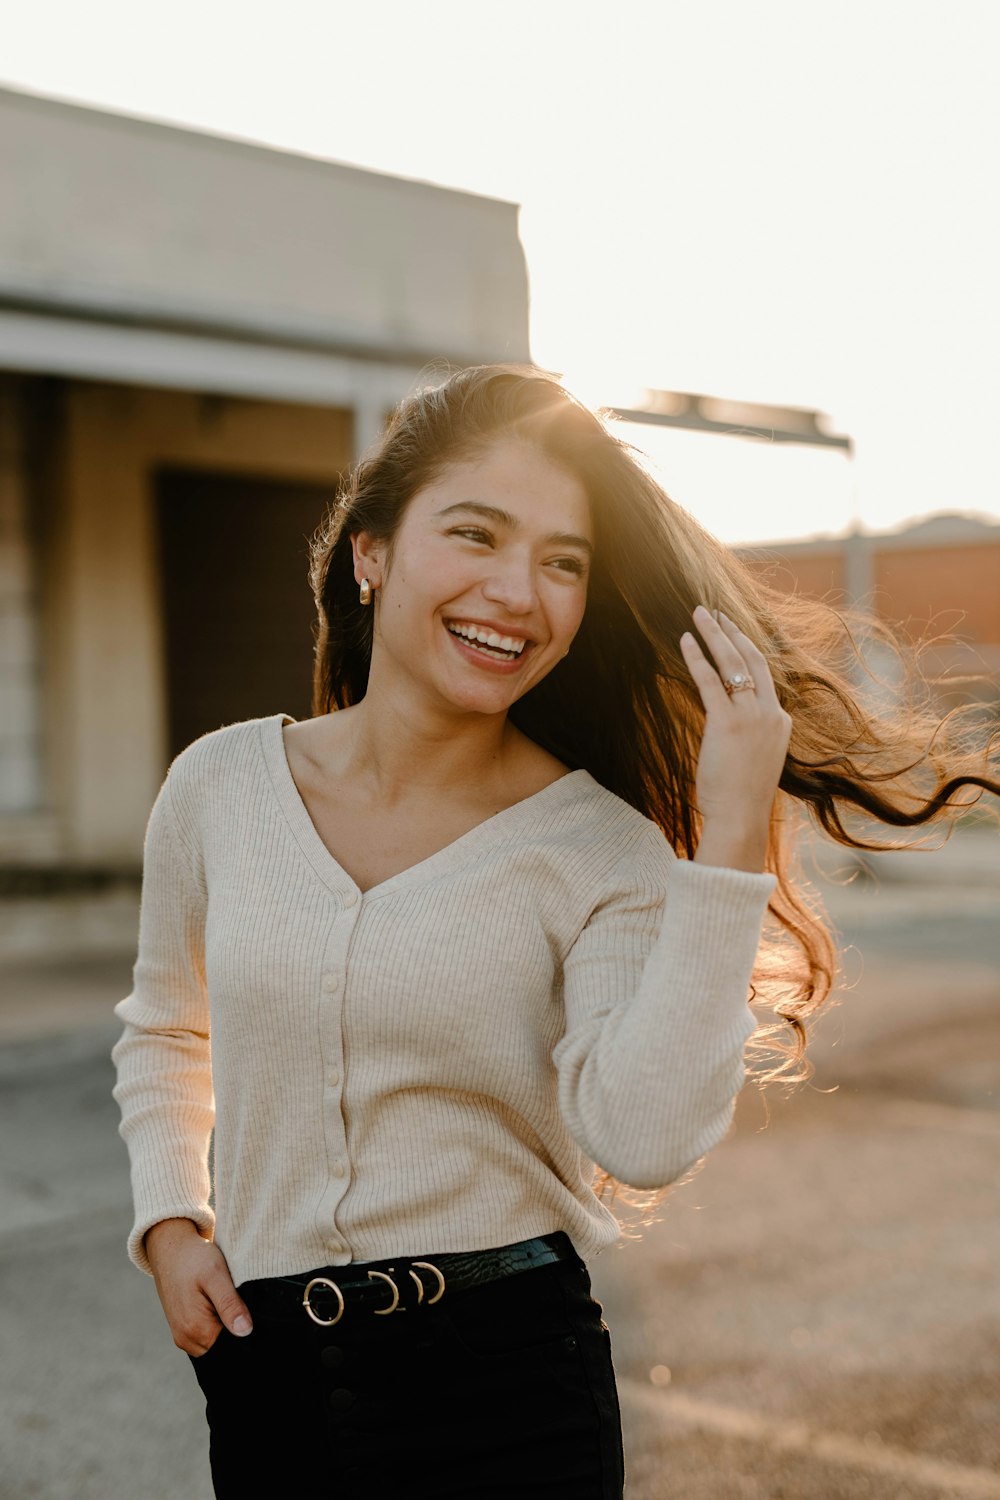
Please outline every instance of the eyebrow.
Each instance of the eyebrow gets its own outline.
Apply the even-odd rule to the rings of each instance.
[[[518,529],[519,523],[514,516],[500,508],[473,501],[466,501],[453,504],[436,513],[439,518],[460,511],[469,512],[489,520],[500,526],[513,530]],[[547,542],[579,548],[592,557],[594,550],[592,543],[584,537],[573,533],[563,532],[554,532],[543,539]]]

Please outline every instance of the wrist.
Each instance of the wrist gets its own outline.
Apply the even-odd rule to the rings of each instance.
[[[172,1246],[200,1236],[200,1231],[193,1220],[186,1218],[171,1218],[156,1222],[145,1234],[143,1244],[147,1258],[152,1263],[153,1254],[165,1246]]]
[[[705,824],[694,857],[694,862],[721,868],[729,868],[752,873],[764,873],[768,844],[768,829],[735,829],[731,824],[725,828],[713,827]]]

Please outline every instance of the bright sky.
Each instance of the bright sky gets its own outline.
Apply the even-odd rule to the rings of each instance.
[[[242,1],[34,0],[7,18],[0,57],[0,82],[83,102],[189,125],[518,201],[532,288],[532,354],[593,400],[614,402],[637,387],[654,386],[823,409],[858,445],[853,469],[835,454],[684,435],[651,440],[670,491],[729,541],[843,529],[854,512],[873,530],[938,510],[966,510],[1000,519],[1000,451],[995,436],[1000,338],[1000,90],[996,85],[1000,8],[993,0],[840,0],[836,7],[799,0],[507,0],[499,7],[468,0],[287,0],[265,7]]]

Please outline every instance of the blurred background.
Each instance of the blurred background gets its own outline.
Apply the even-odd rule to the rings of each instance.
[[[0,1285],[7,1338],[0,1359],[0,1496],[72,1500],[210,1494],[199,1393],[162,1325],[152,1286],[124,1261],[129,1179],[110,1094],[111,1007],[131,988],[144,822],[171,757],[217,724],[278,711],[308,717],[312,628],[306,545],[345,470],[412,386],[470,362],[534,359],[615,418],[679,503],[777,583],[949,640],[930,655],[942,706],[1000,698],[999,216],[1000,100],[994,85],[1000,14],[991,3],[705,4],[511,0],[499,11],[443,0],[351,6],[295,0],[260,15],[227,0],[149,7],[39,0],[5,29],[0,79]],[[594,1264],[621,1375],[631,1498],[1000,1496],[997,1146],[1000,1141],[1000,858],[995,825],[970,815],[944,849],[856,859],[817,842],[812,868],[840,931],[844,960],[838,998],[813,1029],[814,1080],[792,1096],[745,1090],[732,1134],[650,1230]]]

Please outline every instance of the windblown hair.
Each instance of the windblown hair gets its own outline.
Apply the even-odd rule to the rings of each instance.
[[[354,467],[313,547],[312,582],[319,615],[312,712],[319,714],[355,703],[366,694],[375,613],[358,602],[350,537],[363,530],[389,547],[409,499],[452,463],[478,457],[497,440],[516,438],[535,447],[582,482],[590,504],[596,543],[585,614],[569,655],[512,707],[509,717],[524,733],[573,769],[581,768],[659,825],[680,857],[693,857],[701,831],[694,781],[705,710],[678,646],[697,603],[722,610],[753,640],[769,662],[780,703],[793,720],[791,739],[772,816],[767,866],[778,878],[753,979],[753,1001],[766,1004],[779,1019],[759,1026],[749,1045],[773,1065],[755,1074],[756,1082],[799,1083],[811,1075],[804,1022],[827,1000],[836,976],[836,949],[821,904],[797,864],[795,850],[804,814],[838,843],[866,851],[898,847],[884,829],[952,823],[986,791],[1000,793],[993,753],[1000,732],[983,706],[956,709],[942,718],[916,648],[874,617],[776,590],[666,495],[631,447],[548,373],[529,367],[499,365],[466,369],[406,399],[393,413],[380,440]],[[891,663],[892,695],[871,669],[875,657]]]

